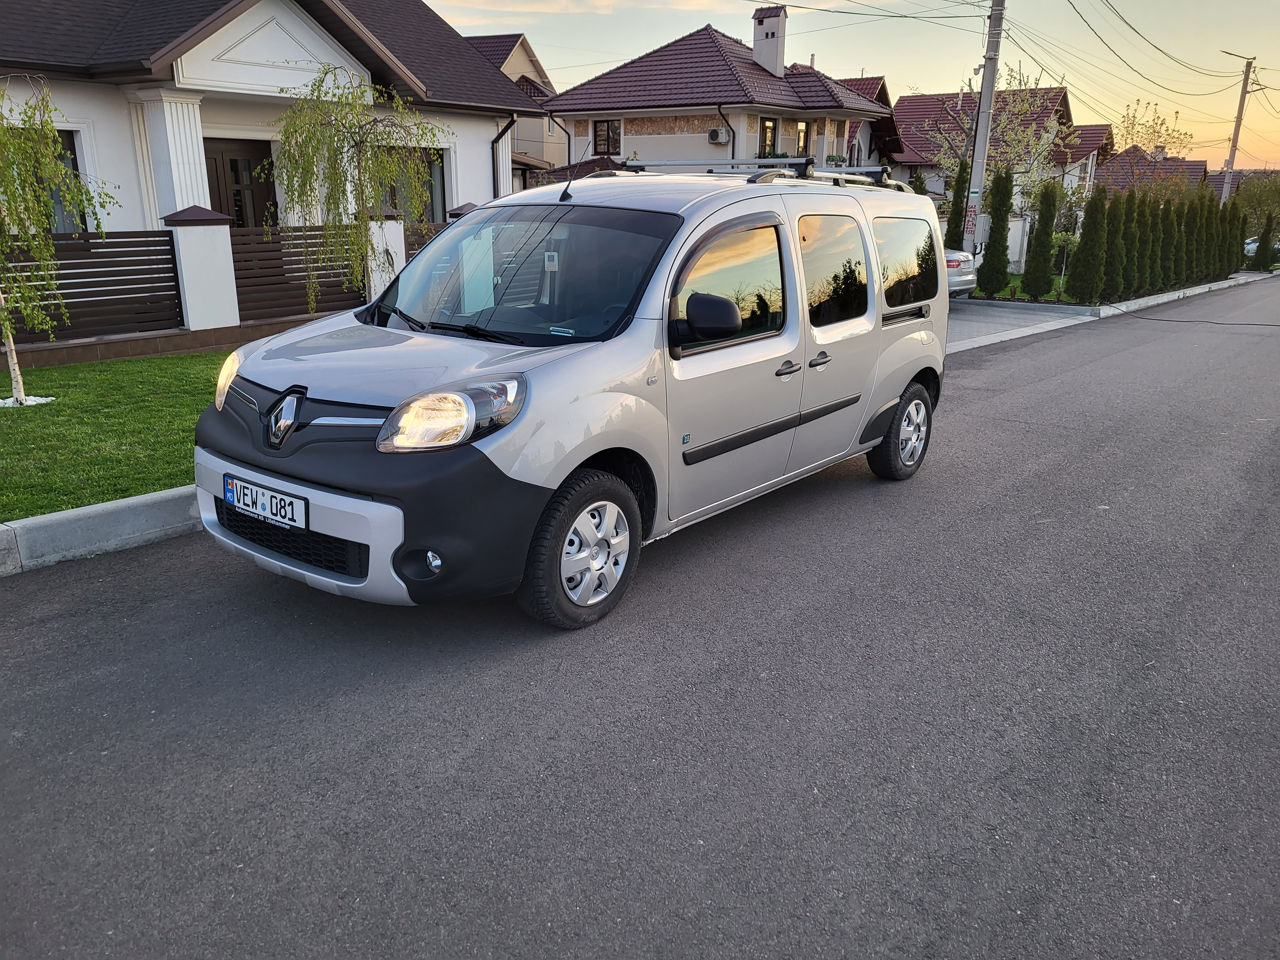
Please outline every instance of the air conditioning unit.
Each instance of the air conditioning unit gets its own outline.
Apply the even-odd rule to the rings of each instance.
[[[713,144],[729,143],[729,132],[727,128],[720,128],[718,127],[709,129],[708,134],[709,142]]]

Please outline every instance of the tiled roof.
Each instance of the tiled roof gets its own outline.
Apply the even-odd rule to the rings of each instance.
[[[536,101],[544,100],[555,95],[554,89],[522,73],[515,83],[525,94]]]
[[[809,67],[792,66],[779,78],[754,61],[751,48],[708,25],[600,75],[545,102],[545,108],[556,113],[747,104],[802,110],[853,111],[872,117],[888,115],[889,110]]]
[[[872,77],[864,77],[840,79],[838,82],[867,98],[888,105],[886,84],[884,76],[876,76]],[[886,96],[882,99],[880,95],[882,92]]]
[[[238,0],[54,0],[48,3],[7,4],[0,39],[0,65],[109,78],[114,75],[133,78],[167,68],[172,61],[226,23],[248,5]],[[341,6],[328,0],[298,0],[300,6],[367,66],[398,70],[395,61],[428,92],[429,103],[532,113],[541,112],[531,100],[421,0],[365,0]],[[368,44],[343,18],[354,14],[372,42]]]
[[[1229,196],[1235,194],[1245,179],[1258,176],[1280,176],[1280,171],[1259,169],[1234,169],[1232,177],[1232,184]],[[1214,196],[1220,196],[1225,175],[1225,170],[1207,174],[1207,185]]]
[[[1114,150],[1112,128],[1110,124],[1085,124],[1073,126],[1077,140],[1067,148],[1055,150],[1053,161],[1060,163],[1077,163],[1095,152],[1100,152],[1100,158],[1105,162],[1108,152]]]
[[[930,164],[938,148],[929,139],[929,132],[958,144],[965,140],[965,129],[953,118],[952,111],[970,117],[976,115],[978,95],[967,91],[959,93],[907,95],[898,98],[893,111],[903,143],[903,151],[895,157],[899,162],[911,165]],[[1060,109],[1063,113],[1065,122],[1070,122],[1070,109],[1065,86],[1020,90],[996,90],[993,102],[993,115],[999,115],[1008,108],[1013,94],[1032,94],[1036,100],[1023,123],[1041,131]]]
[[[1094,180],[1112,192],[1155,182],[1179,181],[1188,185],[1194,185],[1207,175],[1207,161],[1168,157],[1157,160],[1137,145],[1132,145],[1119,153],[1097,168]]]
[[[786,14],[786,6],[770,6],[757,8],[752,15],[753,19],[766,19]]]
[[[514,34],[471,36],[464,38],[491,63],[496,67],[501,69],[512,52],[524,35],[518,33]]]
[[[591,173],[610,170],[616,171],[625,169],[625,165],[608,156],[600,156],[554,168],[539,174],[539,183],[564,182],[568,180],[581,178]]]

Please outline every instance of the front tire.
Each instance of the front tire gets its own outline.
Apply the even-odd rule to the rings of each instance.
[[[599,621],[618,605],[638,566],[642,535],[640,511],[633,491],[619,478],[603,471],[586,469],[575,471],[555,493],[542,514],[530,546],[524,578],[516,596],[521,609],[542,623],[562,629],[579,629]]]
[[[932,405],[928,392],[919,382],[912,382],[900,399],[884,438],[879,445],[867,453],[867,462],[873,472],[882,479],[899,481],[911,478],[923,462],[931,439]]]

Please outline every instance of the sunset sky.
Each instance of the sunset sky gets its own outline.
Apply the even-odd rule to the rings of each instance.
[[[1007,0],[1009,30],[1001,52],[1002,64],[1017,66],[1045,86],[1066,81],[1076,122],[1117,122],[1126,104],[1138,99],[1157,102],[1164,116],[1179,112],[1179,125],[1195,135],[1190,157],[1207,159],[1211,170],[1220,168],[1225,159],[1239,95],[1242,61],[1219,51],[1258,57],[1256,79],[1269,88],[1248,97],[1236,168],[1280,167],[1280,3],[1260,0],[1216,4],[1177,0]],[[788,5],[787,60],[806,64],[813,53],[816,67],[836,77],[885,74],[891,95],[955,91],[971,80],[983,54],[986,5],[960,0],[806,0],[803,7]],[[749,44],[754,0],[460,0],[430,5],[464,35],[524,32],[560,92],[708,23]],[[1203,72],[1178,64],[1150,44]],[[1115,50],[1110,52],[1084,20]],[[1116,10],[1142,35],[1123,24]],[[919,15],[945,19],[921,21]]]

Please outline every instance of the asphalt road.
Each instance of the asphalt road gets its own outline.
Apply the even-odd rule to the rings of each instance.
[[[364,606],[268,576],[195,536],[0,581],[0,956],[96,958],[487,957],[1275,957],[1280,953],[1280,280],[1147,311],[1156,316],[1273,323],[1271,330],[1116,318],[953,356],[926,467],[909,484],[878,483],[859,459],[647,548],[633,591],[611,619],[579,634],[547,632],[501,601],[407,610]]]

